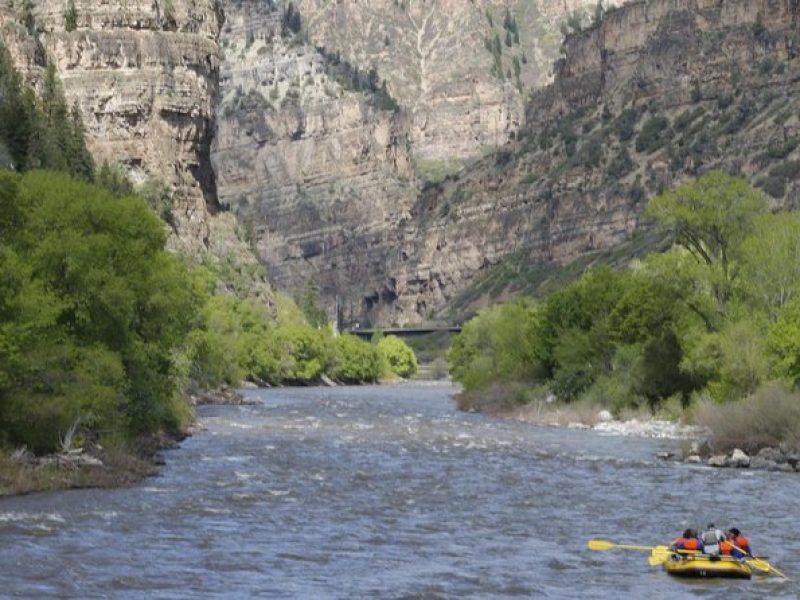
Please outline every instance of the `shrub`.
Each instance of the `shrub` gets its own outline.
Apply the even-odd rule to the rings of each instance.
[[[781,198],[785,195],[786,189],[786,181],[783,177],[767,176],[757,182],[757,186],[762,189],[774,198]]]
[[[795,160],[793,161],[787,161],[770,169],[770,176],[779,177],[792,180],[797,178],[800,173],[800,161]]]
[[[447,354],[447,359],[452,378],[461,383],[467,391],[485,388],[495,381],[537,381],[543,374],[541,363],[537,355],[538,340],[534,334],[538,321],[538,311],[534,306],[523,301],[488,308],[469,321],[455,338]]]
[[[800,137],[791,137],[784,139],[774,139],[770,141],[767,150],[767,155],[772,158],[781,159],[789,155],[798,145],[800,141]]]
[[[281,358],[280,375],[283,382],[298,384],[305,384],[315,381],[321,375],[326,364],[330,357],[326,342],[317,329],[304,325],[291,325],[280,328],[276,331],[278,356]]]
[[[614,128],[621,142],[627,141],[631,139],[635,132],[635,126],[638,120],[638,112],[634,109],[626,109],[620,114],[615,123]]]
[[[581,146],[580,152],[576,158],[576,162],[587,168],[591,169],[597,167],[603,159],[603,148],[602,143],[599,138],[592,138]]]
[[[610,178],[615,179],[620,179],[630,172],[634,165],[627,148],[623,146],[618,155],[610,161],[607,172]]]
[[[694,412],[693,419],[696,424],[707,428],[711,431],[710,446],[713,452],[728,452],[738,447],[751,455],[763,447],[776,447],[783,444],[796,449],[800,443],[800,397],[781,384],[773,383],[761,387],[752,396],[735,402],[722,404],[706,401],[699,404]]]
[[[353,335],[343,334],[335,338],[333,357],[327,373],[333,380],[349,383],[376,382],[381,373],[381,357],[379,349],[375,346]]]
[[[396,336],[385,336],[380,339],[377,344],[378,350],[388,363],[389,367],[393,373],[405,378],[413,376],[417,372],[418,366],[416,356],[413,351],[403,340]]]
[[[65,30],[68,32],[74,31],[77,28],[78,14],[74,1],[75,0],[69,0],[66,10],[64,14]]]
[[[636,140],[636,151],[641,152],[650,153],[658,149],[669,136],[669,121],[665,116],[655,115],[645,122]]]

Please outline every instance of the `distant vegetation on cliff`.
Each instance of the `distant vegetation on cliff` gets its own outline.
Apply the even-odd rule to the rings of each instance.
[[[800,381],[800,213],[769,213],[766,196],[741,180],[716,171],[652,199],[645,213],[675,241],[667,252],[650,254],[621,272],[597,267],[539,303],[524,299],[487,309],[467,323],[448,354],[452,375],[465,386],[460,403],[466,408],[505,409],[551,395],[566,403],[582,401],[620,413],[630,408],[648,407],[652,412],[673,413],[705,399],[720,403],[742,400],[758,393],[763,386],[778,383],[787,391]],[[780,441],[800,441],[797,424],[786,423],[786,431],[768,434]],[[740,419],[743,435],[752,428]],[[777,404],[786,404],[777,392]]]

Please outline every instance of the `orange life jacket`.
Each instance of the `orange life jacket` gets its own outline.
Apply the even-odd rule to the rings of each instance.
[[[732,543],[728,540],[724,540],[719,543],[720,550],[720,554],[724,556],[730,556],[733,551],[733,547]]]
[[[735,545],[747,554],[751,554],[750,546],[749,541],[745,536],[740,535],[733,540],[733,544]]]
[[[688,550],[697,551],[701,549],[699,540],[696,538],[689,538],[679,537],[672,543],[672,547],[679,549],[683,549]]]

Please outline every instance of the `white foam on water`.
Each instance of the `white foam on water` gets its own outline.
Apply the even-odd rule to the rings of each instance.
[[[239,455],[232,456],[227,456],[221,459],[227,462],[232,462],[241,463],[250,461],[252,458],[251,456]]]
[[[62,515],[58,513],[38,513],[16,512],[8,512],[4,513],[0,513],[0,522],[15,522],[13,523],[31,521],[46,521],[60,523],[64,523],[66,522]]]

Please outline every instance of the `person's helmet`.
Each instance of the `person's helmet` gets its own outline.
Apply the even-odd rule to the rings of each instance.
[[[683,537],[686,538],[690,538],[695,537],[694,532],[690,529],[686,529],[683,534]]]
[[[740,530],[734,527],[730,529],[730,533],[734,536],[738,536],[741,534]]]
[[[708,523],[707,525],[707,529],[712,530],[710,529],[715,529],[715,524],[713,523]]]

